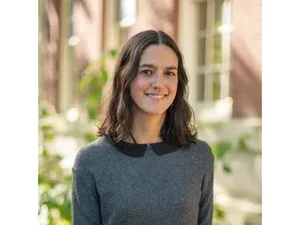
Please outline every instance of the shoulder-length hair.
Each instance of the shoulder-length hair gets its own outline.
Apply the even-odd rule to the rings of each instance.
[[[172,104],[167,110],[165,120],[161,128],[160,133],[161,138],[166,142],[177,147],[189,147],[191,143],[195,143],[197,132],[195,126],[191,124],[191,119],[194,118],[194,113],[187,101],[188,93],[188,78],[184,68],[182,55],[175,42],[171,37],[162,31],[147,30],[134,35],[125,45],[122,50],[117,61],[114,74],[112,86],[112,92],[109,101],[104,121],[98,129],[98,136],[108,135],[112,137],[116,142],[123,141],[130,139],[134,139],[131,132],[132,131],[133,111],[133,101],[130,94],[130,85],[137,75],[141,56],[145,49],[149,46],[163,44],[171,48],[177,56],[178,60],[178,86],[176,96]]]

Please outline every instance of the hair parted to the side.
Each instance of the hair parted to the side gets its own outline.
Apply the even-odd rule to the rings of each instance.
[[[141,56],[144,50],[149,46],[163,44],[171,48],[177,56],[178,60],[178,86],[176,96],[173,103],[168,109],[166,113],[166,117],[161,129],[160,134],[161,138],[168,143],[180,147],[189,147],[191,143],[194,143],[197,135],[197,131],[195,127],[191,122],[192,118],[194,121],[194,113],[187,101],[188,93],[188,78],[184,68],[182,55],[175,42],[171,37],[162,31],[148,30],[136,34],[126,43],[121,52],[117,61],[114,74],[112,86],[112,92],[109,101],[104,121],[98,129],[98,136],[109,135],[117,142],[131,139],[131,133],[133,117],[133,101],[130,94],[130,85],[137,74]]]

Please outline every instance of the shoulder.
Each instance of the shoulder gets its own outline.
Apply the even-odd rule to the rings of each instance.
[[[195,143],[194,147],[199,156],[202,158],[206,165],[211,166],[214,164],[214,156],[211,148],[209,144],[205,141],[198,139],[196,139],[196,145]]]
[[[86,170],[98,164],[101,163],[101,160],[105,160],[105,155],[112,147],[108,142],[105,137],[99,137],[98,139],[88,144],[80,149],[77,154],[74,162],[73,169],[77,171]]]

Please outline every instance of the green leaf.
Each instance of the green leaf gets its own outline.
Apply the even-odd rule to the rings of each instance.
[[[91,75],[88,75],[84,76],[81,80],[79,84],[79,90],[82,92],[86,90],[87,88],[91,83],[94,79],[95,78]]]
[[[90,96],[87,103],[89,108],[96,108],[99,103],[99,99],[97,98],[95,98],[91,96],[91,98]]]
[[[110,50],[108,54],[113,58],[116,58],[118,54],[118,51],[115,49],[111,49],[113,50]]]
[[[43,125],[39,128],[43,131],[41,132],[53,132],[54,130],[54,128],[52,126],[48,125]]]
[[[221,142],[216,145],[212,147],[213,154],[214,154],[217,160],[220,160],[224,158],[227,153],[231,151],[233,147],[233,143],[228,141],[223,141]]]
[[[221,220],[225,218],[225,213],[219,206],[215,204],[214,207],[214,215],[216,218]]]
[[[91,98],[94,98],[96,102],[97,101],[100,101],[102,97],[102,90],[99,88],[94,88],[91,93]]]
[[[40,111],[40,117],[43,118],[51,116],[50,115],[49,109],[48,111],[46,108],[42,108]]]
[[[87,135],[86,133],[84,137],[85,139],[88,143],[89,143],[95,140],[96,140],[97,136],[92,133],[87,133]]]
[[[89,108],[88,111],[89,120],[91,121],[95,121],[97,117],[97,113],[95,109],[93,108]]]
[[[55,137],[54,133],[43,133],[43,137],[44,141],[47,141],[45,142],[49,141],[53,141],[55,138]]]
[[[41,157],[48,157],[49,155],[48,150],[45,148],[43,148],[42,152]]]
[[[228,164],[224,163],[223,164],[223,171],[227,173],[231,173],[232,172],[231,168]]]
[[[104,84],[107,82],[108,78],[108,73],[106,69],[102,68],[101,67],[100,74],[101,83]]]
[[[94,69],[97,65],[98,64],[97,60],[93,61],[90,61],[87,66],[83,72],[84,76],[88,76],[92,74],[94,70]]]
[[[238,146],[239,150],[247,150],[247,146],[246,141],[251,137],[248,135],[244,135],[240,137],[238,141]]]

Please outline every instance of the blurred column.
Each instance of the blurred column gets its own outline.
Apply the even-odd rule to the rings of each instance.
[[[119,36],[118,23],[117,25],[119,14],[119,1],[115,1],[105,0],[103,6],[103,14],[104,12],[103,19],[103,33],[104,31],[103,40],[103,52],[105,53],[113,49],[119,49]],[[115,62],[114,60],[107,60],[105,64],[105,65],[108,70],[109,74],[113,74],[114,70]],[[110,85],[105,85],[104,88],[104,93],[108,96],[109,92]],[[109,76],[109,83],[113,82],[112,81],[112,76]],[[115,3],[117,2],[118,4]]]
[[[71,107],[72,103],[72,91],[73,87],[72,83],[73,83],[72,79],[73,71],[72,67],[73,65],[73,61],[72,50],[68,43],[69,38],[72,36],[72,31],[71,27],[72,23],[71,17],[72,13],[72,0],[60,0],[60,19],[61,17],[60,26],[60,45],[59,76],[59,112],[64,112]]]
[[[43,60],[42,47],[44,43],[44,39],[43,37],[45,26],[43,25],[44,17],[44,10],[43,3],[44,5],[44,0],[39,0],[38,3],[38,96],[39,100],[44,100],[44,96],[43,92],[44,88],[43,82],[44,84],[44,76],[43,71],[44,69],[43,64],[44,66]]]
[[[195,4],[192,0],[188,0],[186,1],[179,1],[179,9],[178,32],[178,44],[183,54],[184,58],[184,63],[188,73],[189,81],[189,100],[188,98],[189,103],[196,112],[197,98],[197,82],[197,60],[195,56],[197,53],[197,47],[196,49],[197,43],[197,14]]]
[[[205,53],[206,51],[205,64],[208,65],[213,65],[214,61],[214,38],[216,38],[212,34],[214,31],[215,11],[215,1],[207,1],[207,19],[206,30],[207,30],[209,34],[206,40],[206,46]],[[208,74],[210,75],[205,76],[205,86],[204,99],[207,101],[212,101],[213,99],[213,78],[212,74]]]

